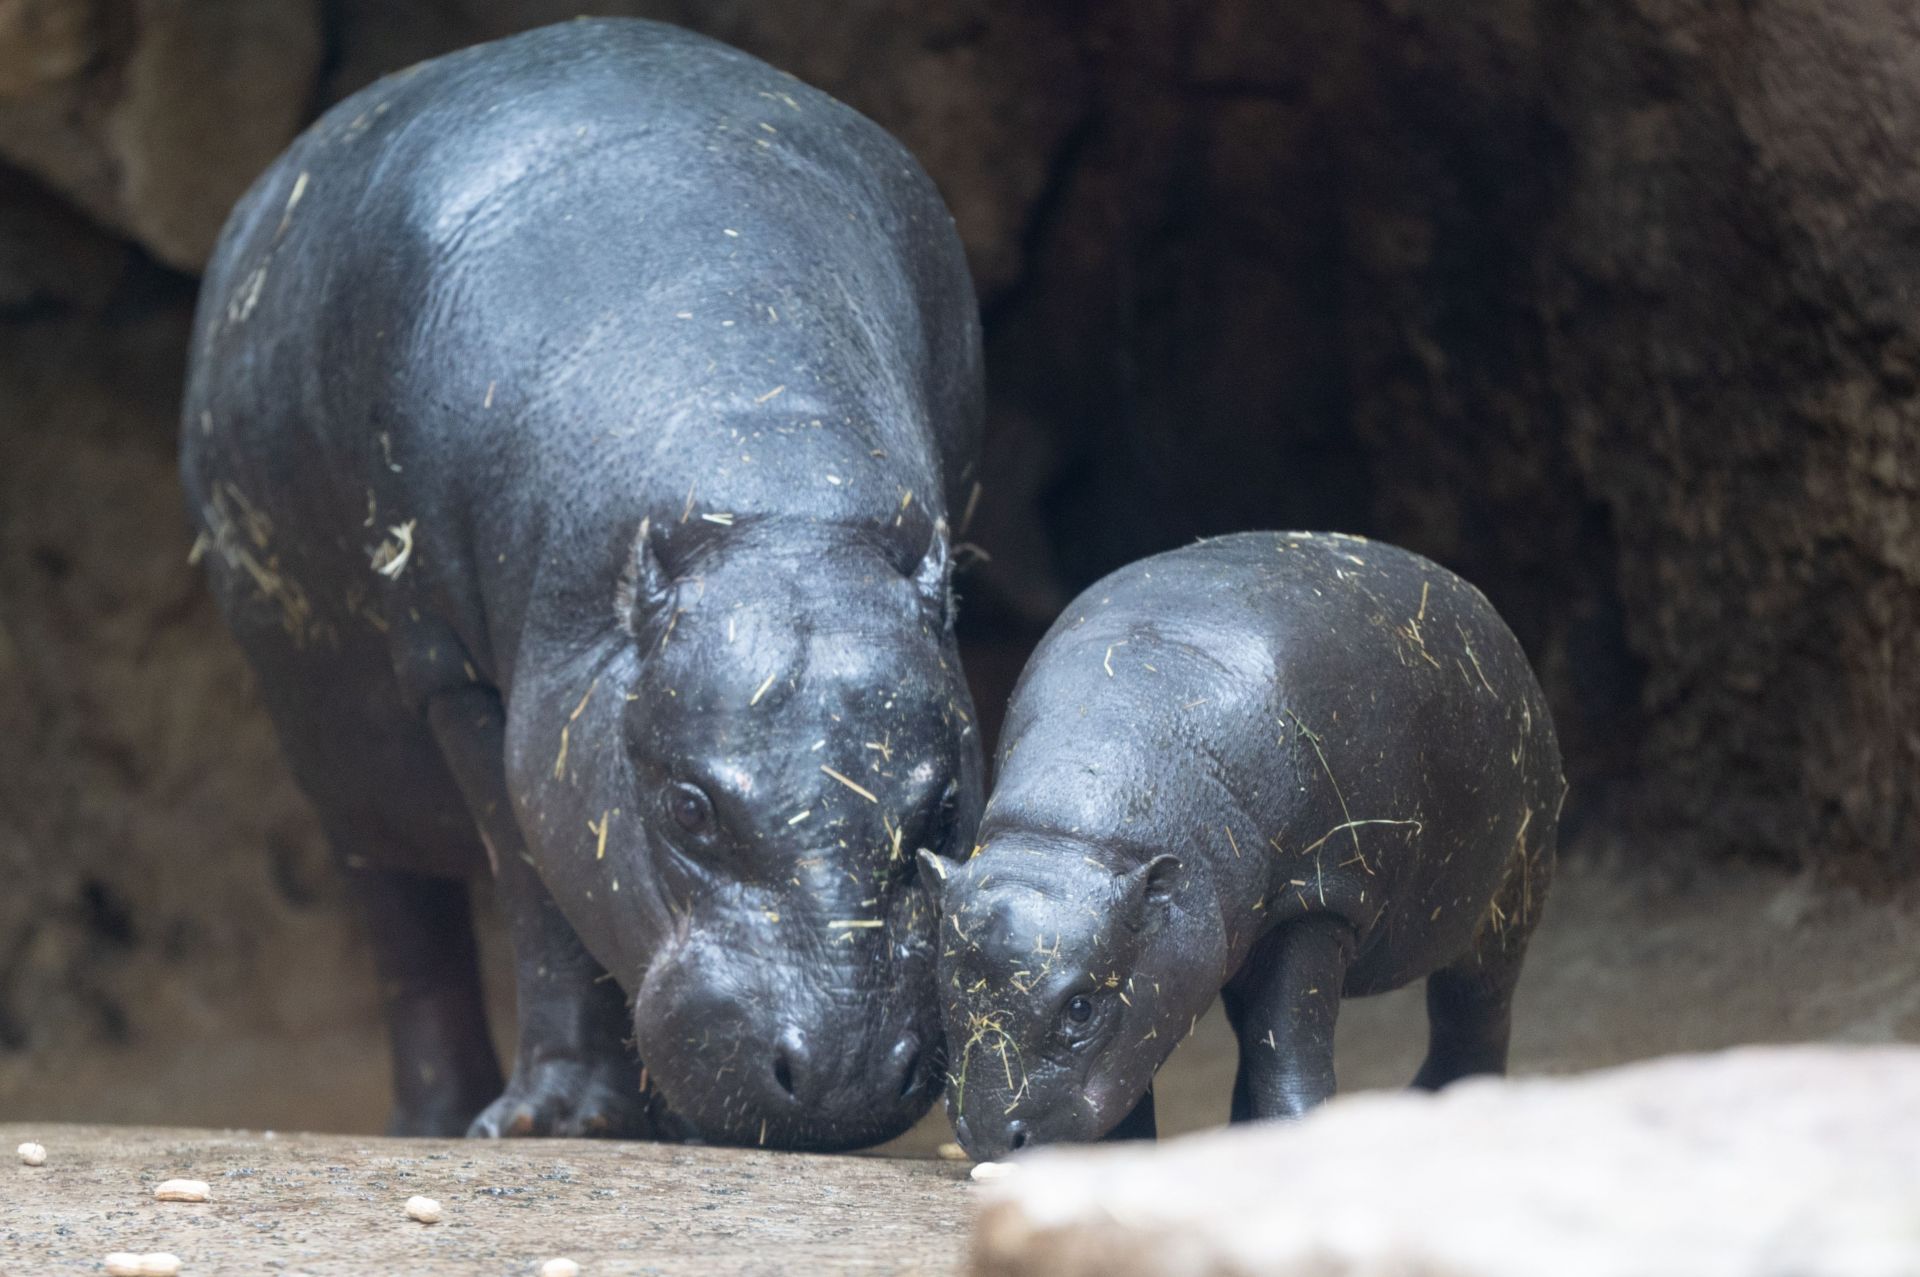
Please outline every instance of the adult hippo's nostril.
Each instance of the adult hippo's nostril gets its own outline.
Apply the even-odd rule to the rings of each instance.
[[[811,1080],[808,1048],[804,1033],[795,1026],[787,1026],[776,1039],[771,1066],[773,1078],[778,1088],[792,1101],[803,1104],[810,1101],[809,1087]]]
[[[1024,1149],[1030,1142],[1031,1137],[1026,1124],[1018,1119],[1008,1123],[1007,1132],[1009,1150],[1018,1151]]]

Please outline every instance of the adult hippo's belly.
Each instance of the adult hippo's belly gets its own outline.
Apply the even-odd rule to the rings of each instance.
[[[970,486],[981,394],[976,306],[951,218],[912,157],[862,116],[736,50],[655,23],[573,22],[453,54],[381,81],[328,113],[262,177],[231,217],[204,285],[183,422],[183,479],[216,596],[256,669],[285,751],[369,914],[394,1042],[396,1131],[633,1134],[690,1128],[708,1139],[808,1148],[866,1145],[905,1129],[937,1094],[942,1060],[929,960],[933,917],[913,874],[917,847],[952,853],[969,838],[979,810],[980,752],[952,635],[947,512]],[[490,866],[513,934],[520,1014],[518,1051],[505,1087],[488,1045],[460,877]]]

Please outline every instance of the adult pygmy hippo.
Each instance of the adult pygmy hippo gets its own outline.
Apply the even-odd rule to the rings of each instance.
[[[1016,687],[975,855],[961,866],[923,862],[942,881],[939,973],[951,1062],[948,1105],[963,1146],[988,1159],[1030,1143],[1153,1134],[1151,1077],[1219,991],[1240,1043],[1233,1119],[1294,1116],[1334,1092],[1333,1031],[1340,998],[1382,992],[1427,976],[1431,1047],[1415,1084],[1432,1088],[1469,1073],[1504,1071],[1513,987],[1552,874],[1555,826],[1564,788],[1550,715],[1518,643],[1479,591],[1418,555],[1345,535],[1253,533],[1212,540],[1126,566],[1083,593],[1044,637]]]
[[[940,1072],[929,900],[913,883],[915,847],[965,846],[977,817],[981,762],[951,632],[947,512],[970,485],[982,396],[975,300],[950,215],[914,159],[870,121],[749,56],[661,24],[606,19],[551,27],[428,62],[350,97],[293,144],[236,208],[205,279],[184,416],[183,479],[217,598],[254,665],[285,750],[370,918],[394,1045],[397,1132],[645,1133],[659,1106],[706,1139],[825,1149],[881,1141],[923,1113]],[[486,1031],[462,880],[490,863],[513,942],[521,1024],[505,1094]]]

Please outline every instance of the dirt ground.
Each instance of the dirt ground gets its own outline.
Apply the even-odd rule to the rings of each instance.
[[[1840,1042],[1920,1041],[1920,901],[1868,901],[1797,876],[1732,864],[1706,866],[1686,876],[1644,868],[1648,858],[1598,850],[1565,859],[1521,986],[1512,1065],[1520,1073],[1575,1071],[1666,1053],[1709,1050],[1741,1043],[1826,1040]],[[384,1037],[364,1015],[272,1035],[202,1040],[192,1016],[183,1016],[175,1038],[137,1050],[99,1050],[0,1078],[0,1110],[8,1119],[375,1133],[383,1123],[388,1099]],[[1338,1066],[1344,1090],[1401,1085],[1415,1073],[1424,1044],[1424,1010],[1418,988],[1347,1003],[1341,1014]],[[1235,1058],[1232,1039],[1216,1008],[1162,1072],[1156,1098],[1163,1133],[1187,1131],[1224,1121]],[[937,1111],[885,1151],[923,1156],[951,1135]],[[495,942],[487,955],[494,988],[505,989],[503,953]],[[505,1005],[495,1019],[511,1022]]]

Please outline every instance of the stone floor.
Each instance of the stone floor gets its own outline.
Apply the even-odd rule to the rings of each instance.
[[[570,1256],[586,1274],[948,1273],[961,1265],[974,1186],[960,1164],[926,1160],[791,1156],[751,1151],[575,1141],[525,1141],[497,1144],[316,1135],[282,1136],[146,1128],[0,1125],[0,1146],[7,1150],[32,1137],[49,1151],[44,1167],[0,1163],[0,1273],[19,1274],[97,1273],[109,1252],[172,1252],[184,1261],[183,1275],[272,1273],[318,1277],[400,1274],[534,1274],[548,1257]],[[158,1181],[175,1176],[203,1179],[213,1190],[206,1204],[160,1203],[151,1194]],[[430,1227],[408,1219],[403,1204],[416,1193],[441,1202],[444,1218]]]

